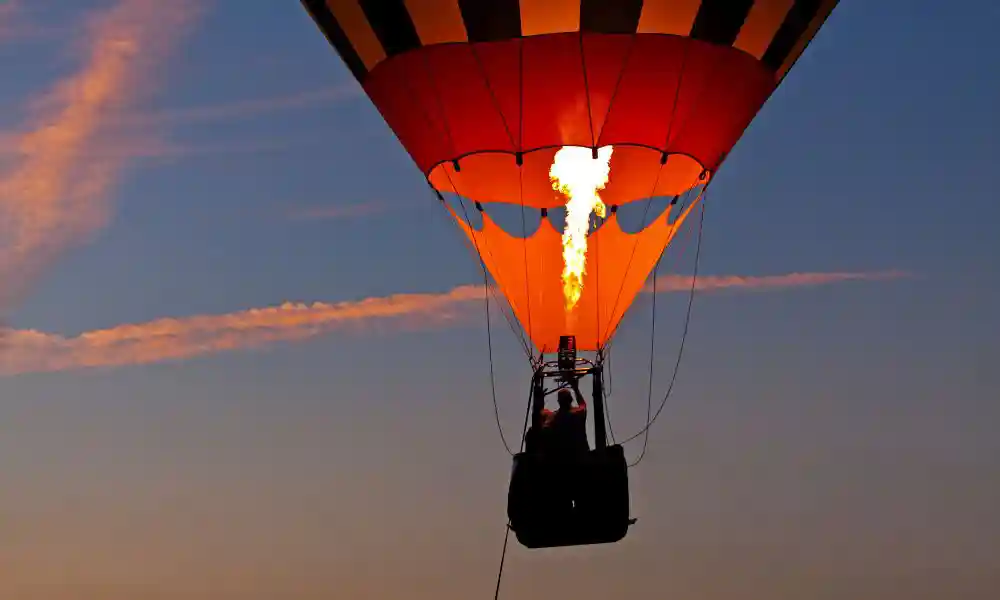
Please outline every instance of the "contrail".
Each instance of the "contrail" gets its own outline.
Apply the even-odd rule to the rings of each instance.
[[[68,337],[32,330],[10,330],[5,344],[0,347],[0,376],[99,367],[117,367],[186,359],[223,352],[260,348],[274,343],[299,341],[334,332],[381,324],[412,329],[441,327],[457,322],[467,322],[478,314],[486,293],[482,284],[456,287],[446,293],[402,294],[336,303],[286,303],[278,306],[221,314],[159,319],[140,324],[125,324]],[[699,276],[699,287],[705,290],[740,289],[776,289],[809,286],[855,280],[888,280],[903,277],[903,273],[892,271],[867,273],[798,273],[760,277],[740,276]],[[657,290],[664,292],[683,292],[690,289],[690,276],[663,276]]]
[[[89,23],[79,51],[85,58],[82,68],[30,103],[30,121],[9,142],[16,150],[16,161],[0,175],[0,318],[19,305],[44,273],[69,249],[82,243],[108,222],[111,210],[109,198],[128,157],[99,151],[116,132],[113,117],[138,99],[137,91],[150,88],[150,77],[195,14],[194,0],[123,0],[113,8],[96,15]]]
[[[707,291],[727,289],[774,290],[794,287],[809,287],[851,281],[865,281],[898,279],[910,277],[909,273],[902,271],[878,271],[876,272],[826,272],[796,273],[768,276],[740,276],[736,275],[722,276],[699,276],[695,284],[696,291]],[[656,277],[656,287],[658,291],[687,291],[691,288],[692,276],[669,274]],[[646,292],[652,291],[653,287],[651,283],[644,288]]]

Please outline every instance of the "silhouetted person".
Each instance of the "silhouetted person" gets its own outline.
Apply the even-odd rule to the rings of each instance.
[[[530,453],[539,453],[559,461],[578,459],[590,450],[586,432],[587,404],[579,390],[577,380],[570,381],[573,393],[565,389],[560,390],[557,395],[558,410],[554,411],[542,407],[539,420],[540,428],[530,427],[526,434],[526,450]],[[577,406],[573,407],[574,393]]]
[[[579,390],[577,380],[573,379],[570,383],[573,393],[565,389],[559,391],[557,397],[559,407],[557,411],[548,413],[543,423],[546,441],[545,447],[553,457],[562,460],[569,460],[578,459],[590,450],[586,432],[587,404]],[[573,406],[574,395],[577,405]]]
[[[547,426],[555,413],[549,409],[543,407],[538,422],[540,427],[530,426],[525,435],[525,451],[530,454],[547,454],[550,444]]]
[[[570,383],[573,393],[565,389],[560,390],[557,395],[558,409],[554,412],[549,412],[548,418],[543,422],[544,451],[549,459],[553,461],[552,482],[558,491],[553,499],[558,510],[572,510],[578,493],[578,481],[581,474],[582,463],[590,449],[586,430],[587,404],[579,390],[577,380],[573,379]],[[574,395],[577,405],[573,406]]]

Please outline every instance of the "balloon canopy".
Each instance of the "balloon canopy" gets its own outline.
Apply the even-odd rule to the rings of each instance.
[[[435,190],[472,200],[480,210],[494,202],[542,210],[542,223],[535,233],[525,238],[508,235],[484,211],[482,228],[476,229],[449,206],[539,352],[555,352],[560,335],[575,335],[581,351],[603,348],[693,204],[674,216],[669,209],[637,233],[623,232],[613,210],[597,230],[583,234],[582,266],[570,274],[572,231],[557,232],[544,216],[544,209],[564,206],[573,195],[572,186],[560,188],[555,173],[564,146],[591,149],[595,169],[608,171],[585,195],[596,197],[584,213],[589,225],[590,212],[660,196],[677,196],[709,180],[838,2],[830,0],[300,0]]]

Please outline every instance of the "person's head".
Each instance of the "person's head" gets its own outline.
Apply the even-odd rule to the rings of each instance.
[[[572,407],[573,397],[570,391],[565,389],[563,389],[558,392],[557,396],[557,400],[560,410],[568,410]]]

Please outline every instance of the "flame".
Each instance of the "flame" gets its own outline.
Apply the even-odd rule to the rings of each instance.
[[[564,265],[562,277],[566,311],[572,311],[581,297],[583,289],[583,278],[586,268],[587,236],[592,212],[603,218],[607,208],[598,195],[598,190],[603,189],[608,181],[610,170],[610,160],[613,150],[612,145],[599,148],[595,159],[591,149],[580,147],[563,147],[555,155],[549,174],[554,189],[567,195],[565,227],[562,238]]]

